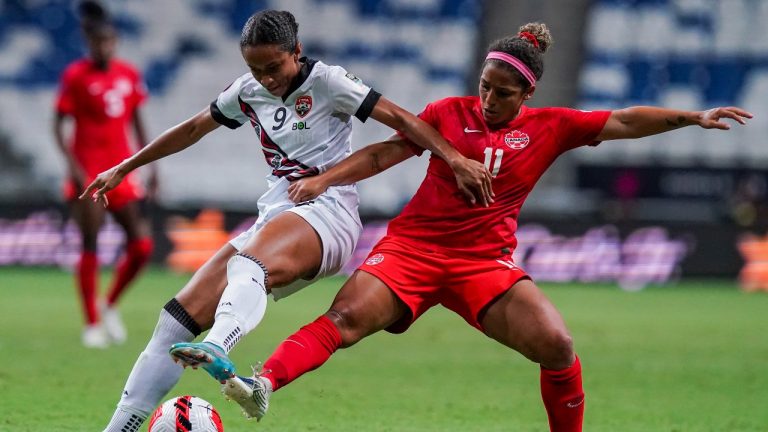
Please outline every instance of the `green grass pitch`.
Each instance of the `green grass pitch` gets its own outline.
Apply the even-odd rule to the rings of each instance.
[[[585,431],[731,431],[768,431],[768,295],[740,293],[732,283],[690,282],[630,294],[612,286],[552,285],[542,286],[567,320],[583,364],[587,397]],[[227,431],[548,431],[538,388],[538,367],[518,354],[491,341],[445,309],[434,308],[405,335],[377,334],[348,350],[337,353],[324,367],[303,377],[273,395],[270,412],[261,424],[241,418],[237,405],[223,401],[216,384],[202,371],[186,370],[180,383],[168,396],[194,394],[211,401],[221,414]],[[0,371],[0,431],[101,431],[112,412],[128,373],[152,331],[160,308],[189,278],[155,269],[144,275],[123,300],[122,309],[129,328],[129,342],[100,352],[80,347],[81,318],[70,274],[51,269],[0,268],[0,351],[3,361]],[[250,363],[265,359],[281,340],[324,311],[343,280],[335,277],[277,303],[271,303],[264,323],[241,342],[232,357],[244,372]]]

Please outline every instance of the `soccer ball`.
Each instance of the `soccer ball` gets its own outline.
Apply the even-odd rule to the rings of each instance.
[[[190,432],[223,432],[224,430],[219,414],[211,404],[199,397],[186,395],[178,397],[168,400],[158,407],[151,417],[149,423],[148,432],[175,432],[179,431]]]

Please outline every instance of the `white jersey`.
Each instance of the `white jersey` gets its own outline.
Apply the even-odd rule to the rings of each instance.
[[[318,61],[302,58],[303,65],[298,76],[284,98],[272,95],[249,73],[242,75],[223,91],[211,105],[211,113],[214,119],[221,124],[233,129],[249,121],[255,130],[266,160],[271,167],[273,176],[284,177],[290,181],[306,176],[319,174],[346,158],[351,152],[352,115],[365,122],[381,95],[339,66],[330,66]]]
[[[293,212],[307,221],[319,235],[322,243],[323,255],[318,273],[308,280],[300,279],[284,287],[273,287],[272,294],[275,299],[283,298],[310,284],[317,279],[337,272],[351,256],[362,229],[358,213],[358,197],[355,185],[331,187],[314,200],[296,205],[288,197],[287,190],[290,182],[299,178],[318,174],[333,166],[351,154],[352,115],[365,122],[381,96],[342,68],[303,58],[300,72],[283,98],[272,95],[249,73],[240,77],[219,95],[210,108],[213,118],[218,122],[233,129],[249,121],[255,130],[267,162],[272,168],[272,176],[268,177],[269,189],[258,201],[259,216],[253,226],[230,241],[234,249],[241,250],[264,225],[283,212]]]

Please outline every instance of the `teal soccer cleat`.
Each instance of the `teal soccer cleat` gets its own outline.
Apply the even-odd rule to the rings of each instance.
[[[171,346],[169,353],[176,360],[181,362],[184,367],[190,366],[196,368],[200,366],[208,372],[213,378],[222,383],[235,376],[235,365],[232,363],[223,349],[214,344],[207,342],[200,343],[177,343]]]

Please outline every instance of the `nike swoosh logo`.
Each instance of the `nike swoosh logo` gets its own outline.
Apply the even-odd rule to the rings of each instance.
[[[575,403],[569,402],[566,404],[568,408],[575,408],[581,405],[584,401],[584,399],[581,399],[581,400]]]
[[[285,342],[291,342],[296,344],[303,348],[307,348],[304,345],[299,342],[296,341],[289,338],[290,339],[286,339]]]
[[[484,132],[482,130],[478,130],[470,129],[467,127],[465,127],[464,130],[465,133],[480,133]]]

